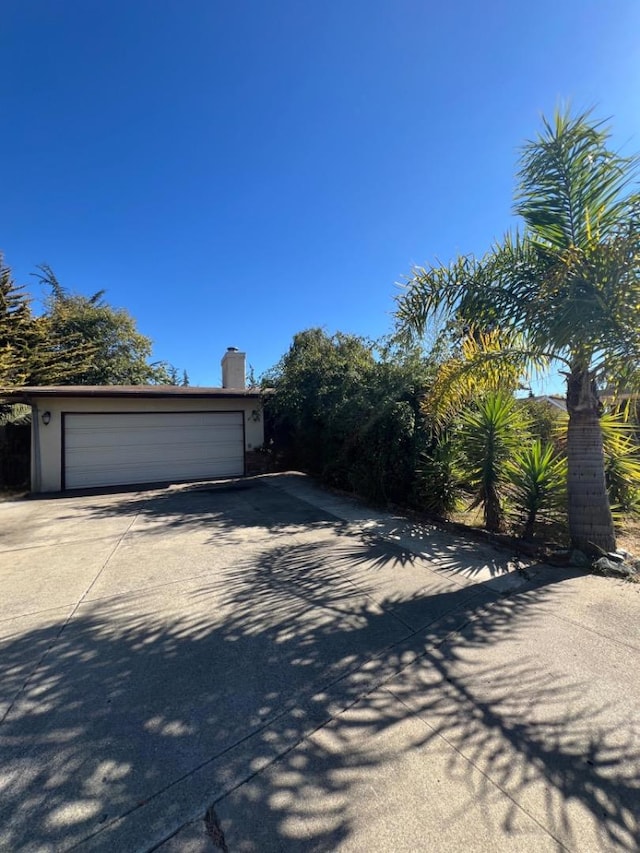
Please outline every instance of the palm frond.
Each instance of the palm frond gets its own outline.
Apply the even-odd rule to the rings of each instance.
[[[600,241],[609,237],[634,206],[634,194],[624,193],[633,181],[638,162],[637,158],[621,157],[610,150],[607,144],[611,134],[605,122],[593,122],[590,111],[575,116],[558,110],[552,122],[543,117],[543,130],[536,139],[529,141],[522,150],[518,175],[519,183],[516,198],[515,212],[523,217],[534,239],[557,250],[564,250],[585,244],[595,238]]]
[[[462,256],[448,266],[438,265],[429,268],[417,266],[413,269],[407,281],[399,284],[403,292],[396,297],[396,307],[395,315],[399,331],[412,335],[422,336],[430,319],[437,323],[449,317],[457,307],[469,283],[475,277],[479,264],[472,256]]]
[[[488,332],[470,329],[461,344],[459,353],[443,362],[439,367],[423,403],[424,412],[440,429],[471,400],[485,393],[502,391],[510,393],[516,390],[522,381],[547,370],[550,363],[549,354],[531,347],[525,336],[496,329]]]

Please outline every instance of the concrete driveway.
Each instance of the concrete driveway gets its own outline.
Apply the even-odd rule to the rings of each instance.
[[[0,717],[0,849],[10,851],[261,851],[592,851],[640,849],[640,586],[537,566],[520,571],[507,555],[326,494],[300,475],[278,475],[226,486],[188,487],[125,494],[0,503]]]

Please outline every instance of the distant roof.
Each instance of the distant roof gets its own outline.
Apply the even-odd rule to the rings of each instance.
[[[111,385],[99,386],[73,386],[28,386],[0,389],[0,398],[27,402],[36,397],[103,397],[190,398],[196,399],[211,398],[258,398],[262,393],[260,389],[242,389],[211,387],[154,385],[120,386]]]
[[[557,408],[563,412],[567,412],[566,398],[555,395],[540,395],[528,398],[538,402],[546,403],[553,407]]]
[[[607,386],[599,392],[600,399],[608,399],[613,398],[617,400],[636,399],[640,396],[637,390],[626,388],[619,389],[611,386]]]

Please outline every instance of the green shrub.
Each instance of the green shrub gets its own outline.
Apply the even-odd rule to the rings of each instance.
[[[339,333],[330,337],[322,329],[311,329],[296,335],[289,350],[261,384],[272,389],[265,396],[265,422],[267,443],[274,460],[289,468],[294,467],[317,475],[330,485],[350,491],[376,503],[410,504],[414,494],[418,450],[425,445],[426,426],[419,407],[428,369],[420,356],[411,353],[406,357],[379,353],[373,345],[363,339]]]

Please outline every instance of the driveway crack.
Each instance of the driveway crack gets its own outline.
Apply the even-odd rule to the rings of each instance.
[[[137,512],[125,530],[120,536],[104,562],[92,580],[77,601],[48,646],[40,657],[11,701],[0,719],[0,725],[5,722],[9,715],[50,652],[55,647],[64,631],[111,560],[119,548],[122,542],[139,516]]]

